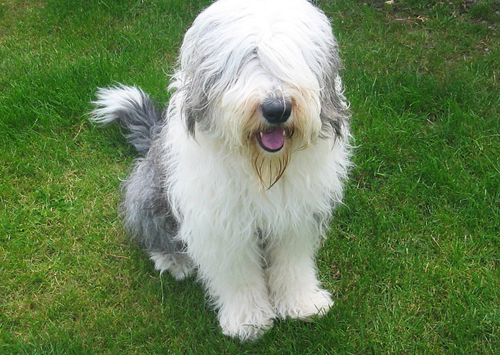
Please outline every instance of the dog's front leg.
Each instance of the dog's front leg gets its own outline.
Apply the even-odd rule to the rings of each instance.
[[[218,318],[224,334],[244,340],[256,339],[272,326],[275,315],[269,300],[268,292],[263,269],[261,252],[255,236],[251,236],[234,234],[228,237],[216,233],[212,228],[206,228],[188,244],[188,251],[198,267],[198,273],[206,286],[211,297],[218,310]]]
[[[303,228],[288,231],[285,236],[268,245],[266,249],[266,259],[270,265],[266,271],[271,301],[278,316],[283,318],[287,317],[305,319],[316,315],[321,316],[327,313],[333,303],[330,293],[322,288],[316,274],[315,256],[320,239],[316,227],[303,225]]]

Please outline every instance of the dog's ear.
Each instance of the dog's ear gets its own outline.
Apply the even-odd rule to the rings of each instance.
[[[196,126],[202,130],[208,130],[213,129],[213,122],[210,122],[212,116],[210,110],[212,109],[211,103],[218,100],[228,85],[227,80],[223,76],[224,68],[219,67],[225,62],[218,57],[213,44],[199,41],[195,41],[193,45],[188,39],[183,46],[181,62],[181,72],[182,80],[179,88],[182,92],[182,103],[181,108],[187,130],[190,135],[194,136]]]
[[[181,88],[183,97],[182,112],[187,130],[191,136],[195,136],[195,126],[200,124],[205,127],[209,125],[209,122],[206,122],[209,116],[208,112],[209,108],[209,99],[208,94],[210,91],[210,87],[217,79],[213,77],[205,77],[206,73],[201,72],[195,69],[196,65],[194,62],[193,65],[185,71],[186,81],[183,87]]]
[[[209,101],[205,90],[197,90],[193,88],[197,85],[192,82],[188,83],[184,89],[184,103],[182,106],[185,123],[188,132],[191,136],[195,136],[195,128],[196,124],[202,121],[204,116],[204,113],[207,109]]]
[[[339,75],[339,70],[342,69],[342,64],[338,54],[337,45],[334,41],[330,46],[328,57],[322,67],[324,67],[322,88],[320,97],[321,103],[321,109],[320,118],[322,123],[321,138],[332,137],[344,137],[344,128],[348,123],[350,116],[349,108],[343,93],[343,88],[342,81]]]

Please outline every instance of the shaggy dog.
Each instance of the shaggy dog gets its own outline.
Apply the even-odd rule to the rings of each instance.
[[[275,317],[305,318],[325,314],[333,304],[330,293],[320,287],[315,264],[315,255],[327,231],[334,206],[341,202],[349,165],[349,114],[338,72],[342,65],[329,21],[324,13],[305,0],[219,0],[200,14],[186,34],[181,48],[178,68],[170,84],[172,95],[167,108],[161,113],[146,94],[138,88],[123,85],[98,91],[91,120],[102,125],[116,122],[129,131],[127,137],[141,155],[124,185],[122,209],[126,228],[145,248],[158,271],[168,271],[179,280],[196,271],[217,311],[223,334],[244,339],[255,339],[271,326]]]

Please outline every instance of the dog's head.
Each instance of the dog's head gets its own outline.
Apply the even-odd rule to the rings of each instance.
[[[264,187],[269,188],[281,178],[295,150],[307,148],[319,139],[334,139],[342,136],[348,117],[347,107],[342,92],[342,86],[338,74],[341,64],[337,51],[337,45],[327,18],[322,12],[305,0],[250,1],[246,0],[219,0],[200,14],[186,34],[181,50],[179,70],[172,85],[182,97],[181,111],[188,131],[193,136],[200,133],[218,140],[232,151],[239,150],[249,158],[258,177]]]

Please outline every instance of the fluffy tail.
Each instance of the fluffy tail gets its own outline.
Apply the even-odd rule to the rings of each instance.
[[[125,136],[141,155],[145,156],[150,147],[153,136],[159,131],[160,125],[162,118],[161,113],[149,96],[140,89],[131,86],[119,85],[119,86],[108,88],[100,88],[97,93],[97,100],[92,103],[97,107],[91,113],[90,120],[98,124],[105,125],[113,123],[117,123],[122,127],[129,131]]]

